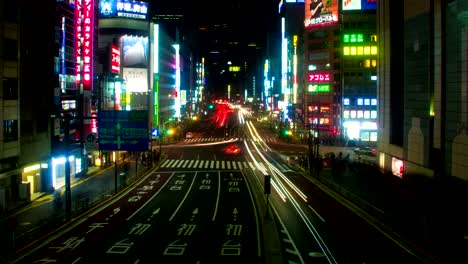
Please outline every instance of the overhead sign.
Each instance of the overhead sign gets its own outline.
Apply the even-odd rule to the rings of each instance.
[[[98,121],[99,125],[98,132],[99,137],[98,140],[99,150],[116,150],[139,151],[147,151],[149,148],[148,111],[144,110],[133,110],[131,111],[102,111],[98,112]]]

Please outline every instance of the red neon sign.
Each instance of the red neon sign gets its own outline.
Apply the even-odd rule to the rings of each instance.
[[[308,81],[311,82],[326,82],[330,81],[330,74],[328,73],[316,73],[312,74],[308,74]]]
[[[112,45],[111,48],[111,72],[114,73],[120,73],[120,61],[121,63],[120,55],[120,51],[118,47],[114,45]]]
[[[94,13],[94,0],[75,0],[75,19],[76,39],[75,44],[76,68],[76,80],[83,83],[83,90],[92,90],[93,70],[93,57]]]

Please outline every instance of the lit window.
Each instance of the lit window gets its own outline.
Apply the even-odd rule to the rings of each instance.
[[[371,53],[372,55],[376,55],[377,53],[377,46],[372,46],[371,49]]]
[[[364,53],[365,55],[369,55],[370,53],[370,46],[365,46],[364,49]]]
[[[369,141],[369,132],[365,131],[363,131],[362,133],[361,131],[360,140],[363,141]]]
[[[351,118],[356,118],[356,111],[355,110],[351,110],[350,113]]]
[[[366,59],[364,63],[364,67],[369,68],[370,66],[370,60],[368,59]]]
[[[371,105],[377,105],[377,99],[373,98],[375,99],[371,99]]]
[[[359,110],[358,112],[357,110],[357,118],[363,118],[363,111]]]
[[[370,105],[370,99],[366,98],[365,100],[364,98],[364,105]]]
[[[320,124],[329,124],[329,118],[320,118]]]
[[[356,47],[351,47],[350,53],[352,54],[350,55],[356,55]]]
[[[330,107],[323,106],[321,107],[320,108],[320,112],[323,113],[329,113],[330,111]]]
[[[344,98],[343,101],[343,105],[349,105],[350,103],[350,99],[348,98]]]
[[[377,35],[372,35],[371,38],[372,43],[373,42],[377,42]]]
[[[350,48],[348,47],[344,47],[343,50],[344,55],[350,55]]]
[[[376,132],[370,132],[370,141],[377,141],[378,135],[378,133]]]
[[[350,37],[350,42],[356,42],[357,41],[356,36],[356,34],[351,34]]]
[[[357,105],[363,105],[363,99],[362,98],[358,98],[357,101]]]
[[[357,49],[357,55],[363,55],[363,47],[362,46],[358,46]]]
[[[376,60],[372,60],[372,67],[376,67],[377,65],[377,61]]]
[[[370,114],[371,114],[370,118],[371,116],[371,119],[376,119],[377,117],[377,111],[373,110],[372,110]]]
[[[370,111],[364,111],[364,119],[370,119]]]
[[[343,110],[343,118],[348,119],[350,114],[349,110],[345,110],[344,112]]]

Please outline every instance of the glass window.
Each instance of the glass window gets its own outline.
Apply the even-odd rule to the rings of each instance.
[[[356,111],[355,110],[351,110],[350,113],[351,118],[356,118]]]
[[[357,101],[357,105],[363,105],[363,99],[362,98],[358,98]]]
[[[371,105],[377,105],[377,99],[371,99]]]
[[[17,141],[18,139],[18,121],[16,120],[4,120],[3,123],[3,138],[4,142]]]
[[[344,119],[348,119],[350,115],[350,111],[349,110],[345,110],[344,112],[343,110],[343,117]]]
[[[364,111],[364,118],[366,119],[370,119],[370,111]]]
[[[4,78],[3,81],[3,99],[6,100],[17,100],[18,98],[18,80],[15,78]]]
[[[364,98],[364,105],[370,105],[370,99],[366,98],[365,100]]]
[[[359,110],[358,112],[357,110],[357,118],[363,118],[363,111]]]
[[[370,137],[370,133],[366,131],[362,131],[360,137],[361,141],[369,141]]]
[[[376,119],[377,117],[377,111],[373,110],[372,112],[371,110],[371,117],[372,119]]]
[[[377,141],[378,137],[378,132],[370,132],[370,141]]]
[[[343,101],[343,105],[349,105],[350,103],[350,99],[348,98],[344,98]]]

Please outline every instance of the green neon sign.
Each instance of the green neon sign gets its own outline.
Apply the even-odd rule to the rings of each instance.
[[[330,92],[330,85],[328,84],[310,84],[308,87],[308,91],[314,93],[323,93]]]
[[[364,39],[363,34],[344,34],[343,37],[343,42],[346,43],[360,43],[364,42]]]

